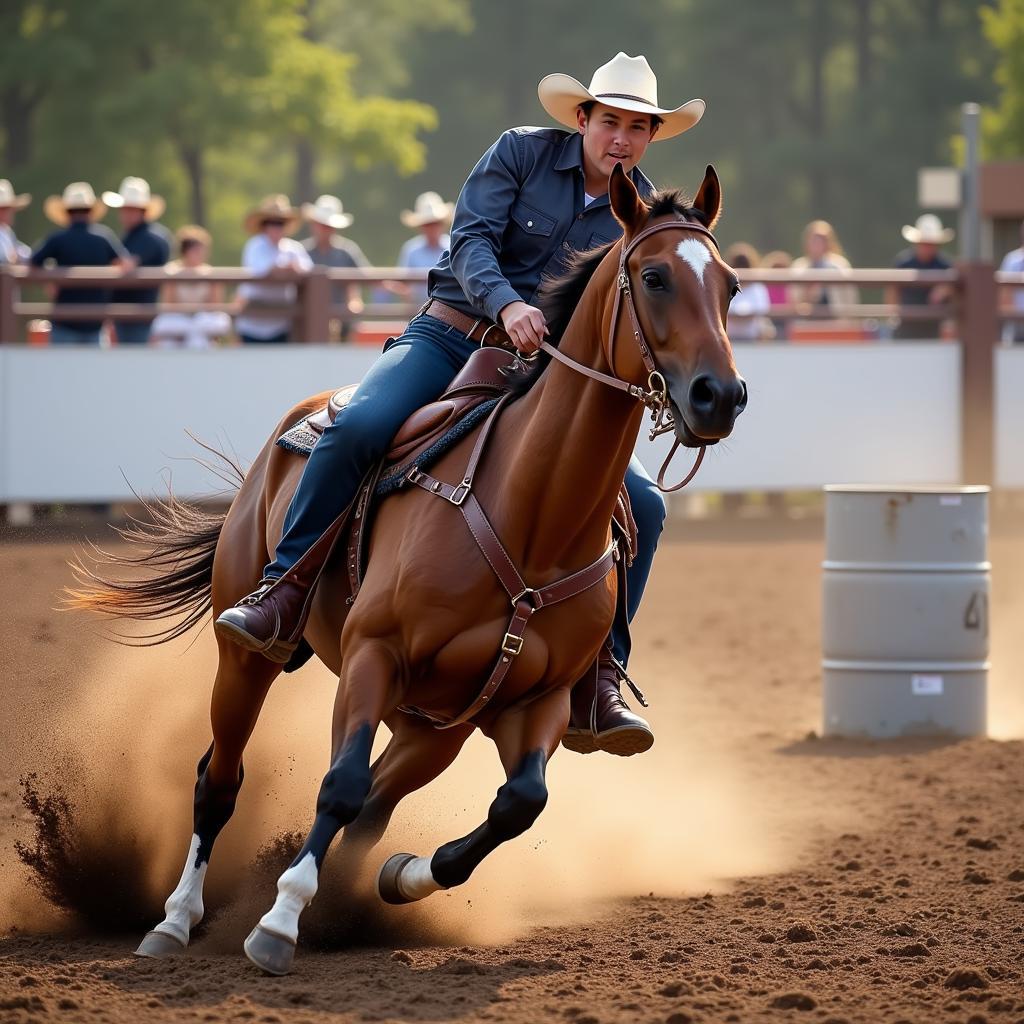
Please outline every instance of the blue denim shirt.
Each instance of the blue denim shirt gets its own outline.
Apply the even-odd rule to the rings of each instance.
[[[497,321],[500,310],[518,299],[532,304],[543,276],[558,277],[565,271],[569,252],[590,249],[618,239],[622,231],[611,210],[607,194],[584,206],[582,135],[558,129],[522,127],[505,131],[474,167],[457,201],[451,235],[451,246],[428,275],[429,296],[474,316]],[[647,198],[655,187],[637,167],[630,174],[641,195]]]

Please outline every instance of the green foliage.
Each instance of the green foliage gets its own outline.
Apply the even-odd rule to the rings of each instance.
[[[994,77],[999,90],[999,101],[995,109],[984,111],[982,125],[985,156],[993,158],[1024,158],[1024,0],[999,0],[997,7],[981,11],[985,36],[999,56]]]

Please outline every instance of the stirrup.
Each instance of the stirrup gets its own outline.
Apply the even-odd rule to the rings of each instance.
[[[644,694],[630,676],[625,668],[612,653],[608,650],[608,657],[612,663],[620,680],[626,682],[639,704],[646,709],[650,706]]]
[[[239,600],[235,606],[253,606],[259,603],[279,580],[279,578],[267,577],[263,577],[259,582],[254,590]]]

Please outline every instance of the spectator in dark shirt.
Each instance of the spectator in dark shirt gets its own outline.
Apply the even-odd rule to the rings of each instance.
[[[52,260],[58,267],[131,265],[127,252],[109,229],[94,222],[104,215],[106,208],[96,197],[91,186],[84,182],[76,182],[67,186],[62,196],[51,196],[44,202],[44,213],[63,229],[53,233],[32,253],[31,264],[41,266]],[[51,344],[99,344],[102,319],[71,320],[53,317]],[[55,304],[105,304],[110,301],[110,290],[102,288],[78,288],[60,287],[55,297]]]
[[[940,218],[932,214],[924,214],[918,218],[914,226],[904,224],[901,234],[913,246],[898,255],[894,268],[928,271],[951,269],[952,264],[940,251],[940,246],[954,239],[955,230],[943,228]],[[952,294],[952,284],[906,285],[898,288],[892,287],[887,290],[887,302],[910,306],[938,305],[948,302]],[[934,339],[940,336],[940,324],[937,319],[902,319],[893,335],[899,339]]]
[[[162,197],[151,194],[149,183],[141,178],[128,176],[122,182],[119,192],[103,192],[103,201],[107,206],[118,209],[123,229],[122,243],[137,267],[163,267],[170,258],[170,234],[157,221],[165,209],[165,203]],[[115,326],[118,345],[145,344],[148,340],[152,323],[151,318],[143,321],[117,321]],[[157,304],[159,287],[140,289],[120,289],[113,292],[111,301],[116,303]]]

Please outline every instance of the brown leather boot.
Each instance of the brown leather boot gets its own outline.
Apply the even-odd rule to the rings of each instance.
[[[594,667],[572,689],[570,723],[562,742],[563,746],[572,751],[585,754],[600,750],[620,756],[629,756],[646,751],[653,745],[654,735],[647,722],[628,708],[620,693],[621,673],[606,646],[601,652]]]
[[[348,518],[347,508],[284,576],[277,579],[265,577],[254,591],[220,614],[213,625],[217,635],[279,664],[287,663],[298,646],[307,622],[316,584]]]

